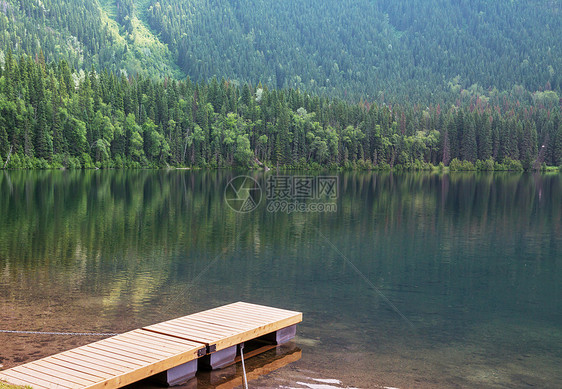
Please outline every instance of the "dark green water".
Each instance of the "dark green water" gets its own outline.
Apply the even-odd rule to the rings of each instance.
[[[0,329],[56,331],[122,331],[239,300],[270,305],[305,312],[296,343],[302,350],[302,359],[253,382],[254,387],[289,387],[294,388],[335,387],[560,387],[562,377],[562,175],[393,174],[340,173],[336,213],[320,212],[296,213],[267,212],[265,197],[257,210],[246,214],[234,213],[224,200],[225,187],[236,172],[147,171],[31,172],[0,171]],[[0,363],[7,367],[91,340],[28,337],[0,334]],[[249,173],[265,188],[264,173]],[[313,379],[338,379],[326,385]]]

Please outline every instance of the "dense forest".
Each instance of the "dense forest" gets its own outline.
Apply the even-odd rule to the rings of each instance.
[[[162,44],[132,12],[132,0],[101,0],[97,1],[79,0],[0,0],[0,61],[10,49],[16,55],[44,56],[47,62],[64,60],[75,70],[86,70],[94,66],[99,69],[106,69],[115,73],[134,74],[140,73],[154,77],[183,77],[184,75],[175,64],[171,54],[166,45]]]
[[[433,165],[449,165],[451,169],[513,170],[537,169],[545,165],[562,166],[562,121],[554,91],[542,92],[540,103],[533,106],[501,100],[487,100],[466,95],[451,106],[390,105],[366,102],[354,103],[312,95],[293,89],[271,90],[260,84],[256,87],[213,78],[208,82],[177,81],[172,79],[157,80],[140,76],[127,77],[106,71],[74,71],[66,61],[46,63],[41,56],[15,58],[9,50],[0,72],[0,163],[8,168],[61,168],[194,166],[203,167],[251,167],[257,164],[291,168],[318,168],[322,166],[360,169],[400,167],[406,169],[426,169]]]
[[[179,0],[0,0],[0,168],[145,167],[184,166],[194,167],[259,166],[295,168],[388,168],[425,169],[442,164],[453,169],[536,169],[545,165],[562,166],[561,99],[560,1],[404,1],[306,1],[266,2],[262,0],[213,1]]]
[[[483,95],[519,87],[534,92],[546,87],[560,91],[562,64],[560,40],[562,30],[560,1],[466,0],[324,0],[320,1],[300,0],[283,1],[247,0],[206,2],[198,0],[158,0],[148,10],[148,22],[175,53],[179,66],[194,79],[206,79],[215,76],[254,82],[261,81],[278,88],[292,87],[329,95],[344,97],[350,95],[367,99],[411,101],[418,103],[438,102],[448,98],[460,88],[471,88]]]
[[[74,70],[90,70],[92,64],[99,73],[105,69],[118,74],[182,79],[187,75],[194,81],[209,80],[214,77],[255,85],[261,82],[271,88],[293,88],[329,97],[337,97],[352,101],[364,100],[391,103],[433,104],[454,101],[460,92],[491,98],[499,94],[518,100],[522,91],[533,93],[552,90],[560,94],[562,80],[561,13],[562,5],[559,0],[459,0],[296,0],[280,1],[250,0],[94,0],[0,0],[0,57],[5,56],[9,48],[18,58],[22,53],[34,57],[42,52],[47,63],[64,59]]]

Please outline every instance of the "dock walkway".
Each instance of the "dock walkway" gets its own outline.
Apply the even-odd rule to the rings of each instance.
[[[284,343],[294,337],[296,332],[296,324],[302,321],[302,313],[242,302],[238,302],[138,329],[15,367],[11,369],[0,371],[0,380],[17,385],[26,385],[39,389],[79,389],[118,388],[146,378],[152,377],[170,385],[182,383],[195,376],[198,368],[217,369],[232,363],[236,357],[238,346],[253,339],[262,338],[278,344]]]

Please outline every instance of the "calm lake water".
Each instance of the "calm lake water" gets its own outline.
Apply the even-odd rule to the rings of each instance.
[[[338,173],[337,195],[308,200],[308,204],[321,201],[337,205],[337,212],[272,212],[266,189],[272,173],[173,171],[5,171],[0,174],[0,329],[23,330],[120,332],[235,301],[245,301],[302,311],[305,316],[294,345],[293,362],[251,382],[250,387],[316,388],[451,387],[560,387],[562,380],[562,175],[470,174],[394,174]],[[0,363],[6,368],[99,338],[0,335]],[[238,174],[249,174],[262,187],[262,201],[256,210],[245,214],[234,212],[224,198],[228,182]],[[257,359],[263,363],[277,356],[269,354]]]

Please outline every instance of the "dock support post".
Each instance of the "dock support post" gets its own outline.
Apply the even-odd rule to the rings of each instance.
[[[197,370],[197,360],[193,360],[191,361],[180,365],[158,374],[153,377],[154,380],[165,385],[172,386],[179,385],[187,382],[195,377]],[[196,382],[194,379],[195,385],[196,387]]]
[[[261,339],[279,345],[287,342],[293,339],[296,335],[296,325],[292,325],[271,333],[263,336]]]
[[[212,353],[200,358],[201,367],[212,370],[219,369],[233,363],[236,357],[237,351],[237,345],[235,345]]]

